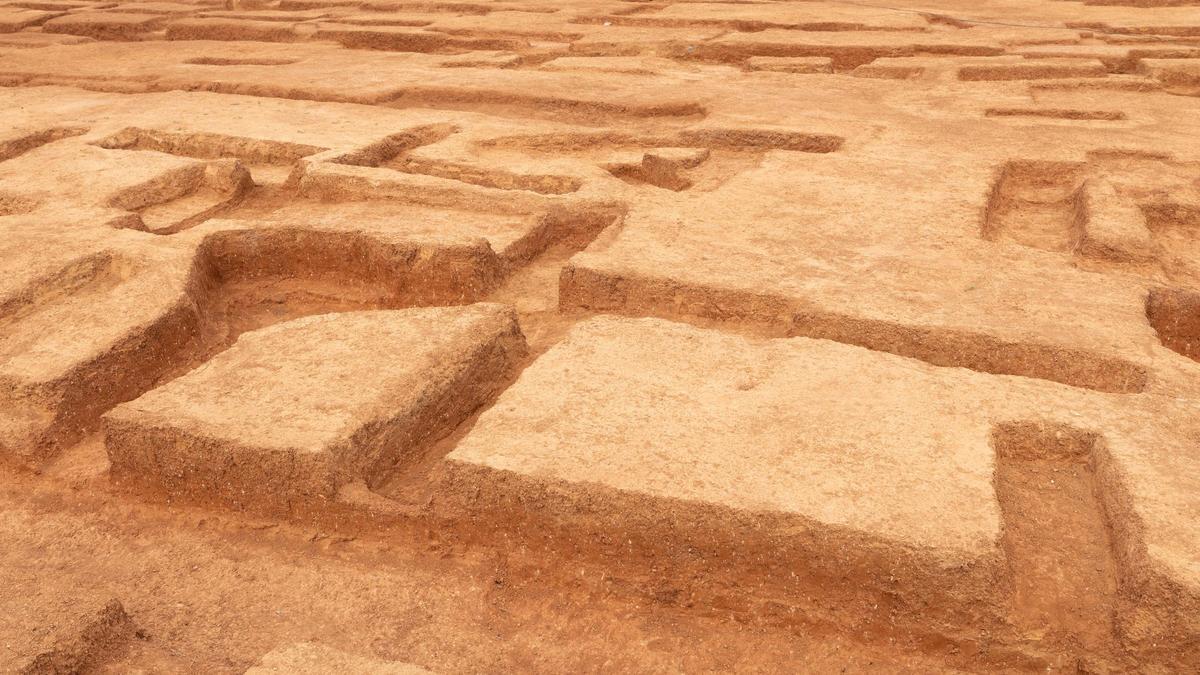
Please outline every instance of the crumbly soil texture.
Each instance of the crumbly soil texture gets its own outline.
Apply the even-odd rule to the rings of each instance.
[[[1197,672],[1200,658],[1200,0],[778,0],[0,0],[0,671],[24,673]]]

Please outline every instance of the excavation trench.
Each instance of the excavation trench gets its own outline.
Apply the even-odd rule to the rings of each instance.
[[[1149,290],[1146,302],[1146,317],[1164,346],[1195,361],[1200,361],[1200,293],[1193,290],[1182,288],[1159,288]]]
[[[1068,253],[1076,248],[1083,232],[1082,189],[1085,165],[1081,163],[1059,162],[1015,161],[1006,164],[1001,168],[988,199],[982,231],[983,238],[990,241],[1007,239],[1023,245],[1049,251]]]
[[[798,336],[827,339],[918,359],[937,366],[967,368],[986,373],[1032,377],[1105,392],[1137,393],[1145,389],[1150,375],[1145,367],[1123,359],[1057,345],[1007,340],[982,333],[862,318],[827,310],[819,310],[795,298],[730,289],[688,285],[666,278],[568,265],[562,274],[561,305],[570,310],[617,313],[633,316],[652,316],[772,336]]]
[[[189,371],[230,346],[242,333],[304,316],[336,312],[470,304],[487,299],[504,281],[548,249],[572,251],[587,245],[617,215],[613,212],[555,210],[541,214],[531,236],[511,255],[500,257],[483,239],[461,244],[428,247],[406,242],[386,242],[361,233],[324,231],[287,227],[219,231],[206,236],[199,245],[188,274],[183,296],[154,322],[126,336],[119,344],[81,365],[63,379],[43,385],[29,398],[12,402],[15,408],[31,408],[31,416],[47,418],[34,437],[20,441],[33,446],[15,454],[29,457],[35,467],[98,428],[101,414]],[[6,306],[5,321],[18,321],[38,307]],[[119,284],[114,281],[96,292],[119,292]],[[37,297],[58,297],[66,293],[50,289]],[[72,272],[63,283],[76,283]],[[102,282],[110,277],[93,275]]]
[[[1112,650],[1119,574],[1114,554],[1114,543],[1097,476],[1099,445],[1103,442],[1097,435],[1067,427],[1029,423],[999,425],[993,430],[992,441],[996,454],[995,486],[1003,520],[1002,546],[1007,559],[1011,584],[1009,620],[1018,632],[1018,640],[1050,644],[1076,658]]]
[[[390,169],[405,173],[423,175],[454,180],[478,186],[508,190],[523,190],[550,195],[566,194],[581,189],[582,180],[568,176],[513,173],[496,167],[487,167],[461,162],[415,157],[410,153],[419,148],[440,142],[459,132],[459,128],[450,124],[433,124],[404,131],[346,153],[331,153],[326,160],[336,164]]]
[[[1119,489],[1101,436],[1072,427],[1031,421],[997,424],[990,437],[995,454],[994,488],[1002,521],[997,556],[926,576],[916,571],[919,552],[847,528],[818,522],[797,523],[767,512],[734,514],[710,505],[563,484],[528,481],[515,474],[504,477],[504,489],[483,498],[484,505],[458,512],[442,478],[441,451],[432,454],[423,471],[410,469],[380,491],[394,500],[389,507],[358,502],[373,513],[361,526],[366,532],[388,527],[386,513],[397,515],[396,527],[436,528],[441,539],[515,556],[540,569],[590,569],[623,594],[682,610],[760,625],[784,626],[802,633],[852,633],[861,640],[929,654],[966,654],[993,667],[1029,670],[1091,668],[1124,663],[1128,655],[1115,630],[1124,565],[1115,551],[1129,535],[1111,523],[1129,516],[1114,505],[1110,490]],[[439,444],[450,450],[471,427],[470,421]],[[354,513],[324,514],[344,526],[355,521]],[[690,514],[686,521],[663,515],[678,507]],[[537,513],[554,513],[548,521]]]

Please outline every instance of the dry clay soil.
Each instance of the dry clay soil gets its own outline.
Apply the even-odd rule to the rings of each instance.
[[[1200,657],[1200,0],[769,1],[569,0],[0,0],[0,671],[26,673],[1197,672]]]

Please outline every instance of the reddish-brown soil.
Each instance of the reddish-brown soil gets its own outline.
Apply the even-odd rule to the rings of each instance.
[[[126,2],[0,1],[0,579],[0,671],[26,673],[886,672],[1193,672],[1200,668],[1200,71],[1200,0],[930,0],[921,3],[478,0],[198,0]]]

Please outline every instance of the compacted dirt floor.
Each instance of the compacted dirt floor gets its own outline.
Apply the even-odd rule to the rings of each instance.
[[[767,0],[0,0],[0,671],[26,673],[1197,672],[1200,650],[1200,0]]]

